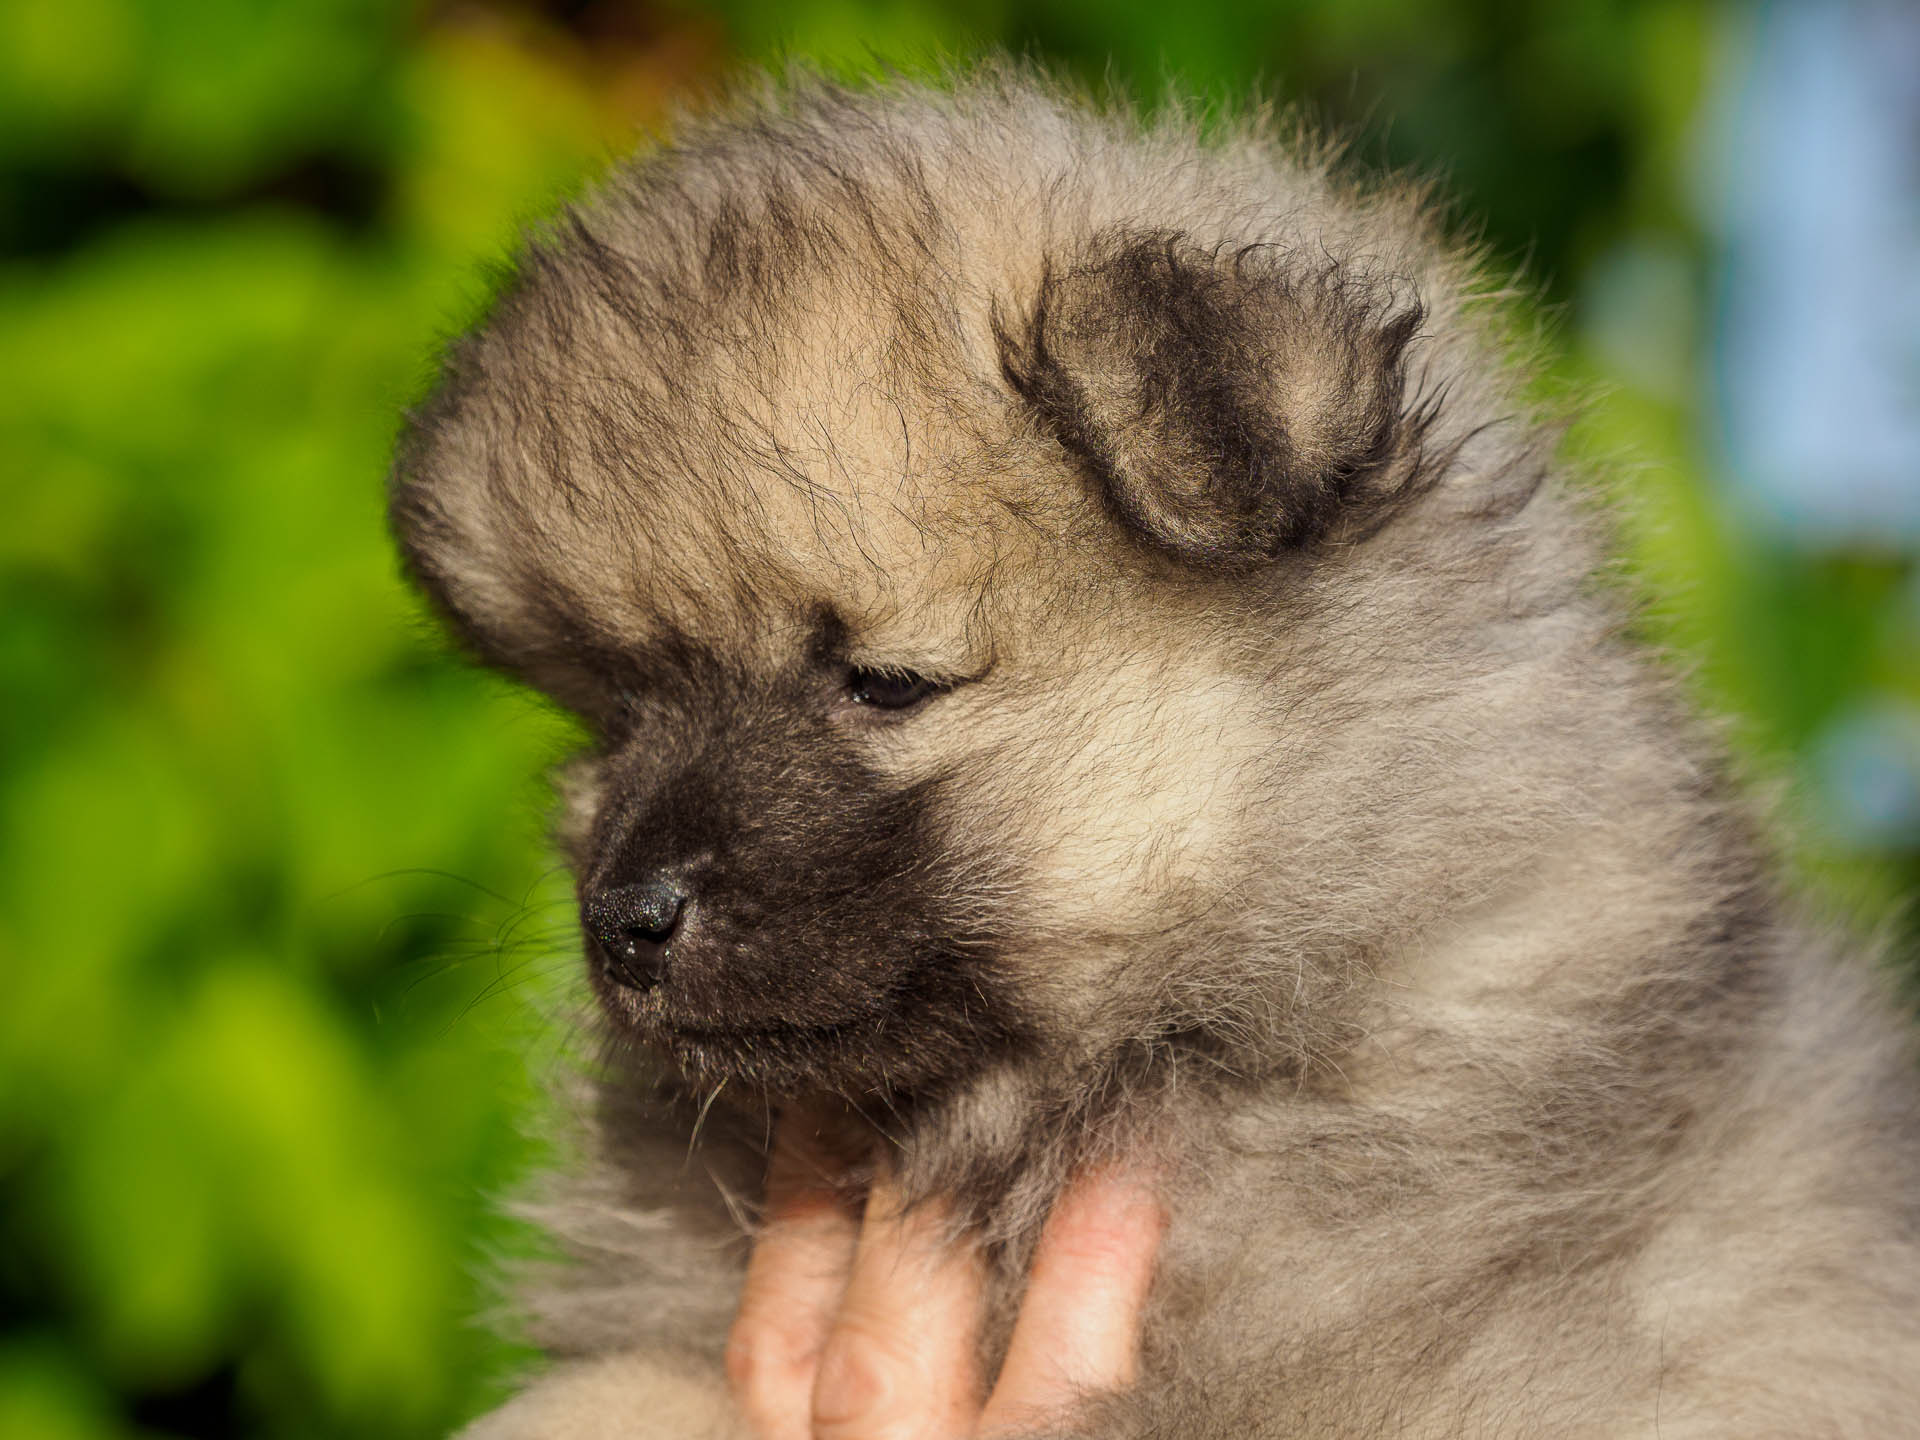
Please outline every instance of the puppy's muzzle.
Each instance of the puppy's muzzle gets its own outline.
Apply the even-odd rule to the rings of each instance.
[[[690,896],[680,881],[662,873],[638,881],[591,891],[582,901],[582,926],[602,950],[612,974],[623,983],[640,990],[652,989],[664,976],[670,957],[670,942],[682,926]]]

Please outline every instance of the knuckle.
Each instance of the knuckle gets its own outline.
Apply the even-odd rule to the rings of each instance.
[[[755,1327],[736,1322],[728,1337],[724,1353],[724,1367],[728,1380],[737,1391],[745,1392],[750,1390],[764,1363],[764,1340]]]
[[[804,1375],[809,1358],[790,1334],[769,1315],[743,1312],[730,1331],[724,1353],[725,1374],[737,1395],[748,1402],[777,1398],[794,1387]]]
[[[821,1354],[812,1397],[812,1411],[817,1433],[847,1432],[858,1426],[861,1435],[888,1433],[880,1428],[899,1418],[899,1412],[913,1400],[912,1364],[884,1339],[858,1323],[842,1323],[827,1341]]]
[[[1101,1224],[1080,1227],[1048,1237],[1049,1260],[1057,1269],[1070,1274],[1111,1275],[1128,1271],[1139,1266],[1142,1260],[1142,1248],[1134,1235],[1121,1226]]]

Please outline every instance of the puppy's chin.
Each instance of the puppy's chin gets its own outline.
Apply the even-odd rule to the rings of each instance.
[[[873,1045],[839,1030],[784,1029],[728,1032],[662,1030],[645,1038],[649,1048],[669,1059],[678,1073],[697,1086],[742,1085],[750,1092],[778,1099],[800,1099],[823,1093],[855,1098],[873,1094],[892,1099],[900,1087],[915,1088],[936,1083],[934,1077],[890,1073],[889,1067],[877,1063]]]
[[[896,1107],[911,1098],[943,1091],[1004,1046],[970,1021],[966,1040],[912,1004],[879,1004],[835,1018],[731,1020],[704,1007],[680,1005],[667,985],[644,991],[623,983],[602,964],[593,966],[594,990],[619,1042],[665,1061],[694,1088],[737,1086],[750,1093],[785,1100],[832,1094],[854,1101],[868,1096]]]

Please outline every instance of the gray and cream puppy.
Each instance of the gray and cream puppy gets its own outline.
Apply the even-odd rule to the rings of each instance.
[[[1151,1158],[1171,1211],[1134,1390],[1088,1403],[1076,1436],[1920,1436],[1920,1095],[1900,1021],[1861,957],[1797,916],[1715,741],[1625,633],[1592,519],[1565,484],[1494,299],[1410,192],[1353,187],[1305,142],[1094,111],[1013,70],[985,70],[946,89],[771,86],[615,173],[538,236],[403,438],[392,512],[412,572],[474,652],[581,714],[597,738],[564,781],[589,970],[610,1039],[594,1165],[543,1211],[584,1262],[528,1295],[536,1335],[567,1364],[479,1431],[485,1435],[731,1434],[719,1374],[771,1114],[825,1096],[890,1148],[909,1193],[947,1195],[992,1257],[999,1345],[1038,1225],[1076,1168],[1121,1154]]]

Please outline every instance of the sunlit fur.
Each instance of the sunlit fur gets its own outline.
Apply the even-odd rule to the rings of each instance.
[[[1158,1170],[1172,1211],[1134,1390],[1093,1401],[1059,1433],[1105,1437],[1876,1436],[1920,1433],[1920,1095],[1900,1020],[1856,947],[1799,919],[1714,737],[1625,633],[1593,517],[1560,472],[1497,298],[1436,234],[1421,195],[1339,179],[1325,153],[1261,116],[1225,126],[1098,112],[1011,68],[932,88],[768,84],[615,173],[531,242],[487,321],[457,345],[401,446],[393,514],[411,569],[473,651],[580,711],[602,742],[569,770],[563,840],[585,886],[613,866],[699,859],[711,918],[655,994],[602,983],[613,1060],[595,1085],[597,1155],[536,1211],[582,1260],[524,1295],[534,1334],[562,1364],[475,1436],[732,1435],[719,1375],[771,1113],[797,1096],[835,1096],[852,1145],[879,1136],[915,1194],[946,1193],[994,1259],[994,1356],[1038,1225],[1075,1168],[1118,1153]],[[849,705],[841,678],[861,664],[938,676],[953,687],[898,716]]]

